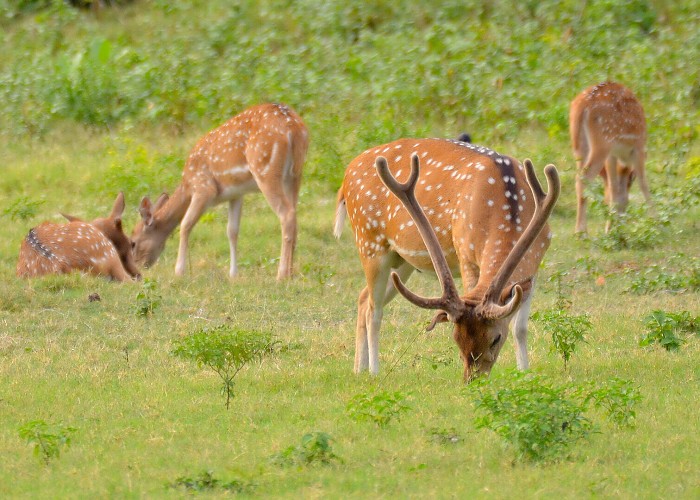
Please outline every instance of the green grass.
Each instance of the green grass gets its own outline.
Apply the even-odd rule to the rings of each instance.
[[[4,214],[0,254],[0,497],[170,497],[186,493],[166,486],[183,477],[194,478],[209,470],[223,483],[237,480],[253,487],[243,494],[289,498],[511,496],[518,491],[529,497],[697,497],[700,493],[698,418],[700,338],[690,336],[677,353],[639,345],[645,318],[652,310],[700,312],[700,291],[627,293],[635,275],[624,271],[657,265],[669,273],[684,273],[689,265],[675,256],[681,251],[698,265],[700,207],[683,206],[651,248],[604,251],[596,244],[605,224],[600,211],[591,212],[591,241],[573,239],[574,198],[572,160],[566,129],[566,104],[584,86],[611,76],[631,85],[644,102],[649,122],[649,179],[657,199],[671,188],[683,188],[698,159],[697,51],[698,1],[649,3],[655,12],[651,35],[644,31],[643,2],[628,12],[609,8],[614,2],[595,1],[567,47],[558,46],[580,2],[494,2],[491,10],[458,2],[373,2],[373,10],[329,1],[310,16],[311,3],[250,2],[229,13],[224,2],[138,2],[95,19],[88,13],[41,11],[3,18],[0,90],[8,109],[0,118],[1,206],[41,201],[25,219]],[[532,157],[539,172],[547,161],[561,167],[563,194],[551,221],[555,237],[540,274],[533,310],[541,312],[557,303],[557,287],[546,278],[563,271],[573,314],[589,313],[593,328],[565,368],[548,335],[531,320],[530,353],[532,370],[560,384],[629,379],[642,391],[634,429],[616,428],[597,411],[591,414],[600,431],[574,445],[572,457],[546,466],[521,463],[493,432],[474,428],[474,406],[463,386],[461,363],[448,326],[423,334],[431,314],[398,299],[387,306],[381,340],[381,376],[352,375],[356,299],[364,279],[348,228],[339,243],[332,238],[335,196],[345,165],[366,146],[403,136],[455,135],[466,128],[476,141],[521,158]],[[312,140],[299,207],[300,229],[294,281],[276,283],[279,224],[260,194],[246,197],[239,245],[241,278],[229,281],[225,206],[218,207],[194,229],[187,277],[174,278],[175,242],[171,240],[157,265],[143,276],[157,280],[161,302],[151,317],[134,313],[141,284],[121,284],[75,275],[20,281],[13,276],[19,245],[28,229],[43,220],[60,220],[59,210],[87,218],[106,214],[118,189],[126,189],[128,229],[134,225],[139,197],[174,188],[186,154],[200,135],[234,112],[262,99],[283,100],[296,107],[310,126]],[[217,375],[171,355],[174,339],[222,323],[273,333],[282,345],[278,352],[239,372],[230,411],[224,407]],[[122,95],[121,116],[94,124],[66,105],[67,87],[51,83],[54,60],[76,56],[98,36],[110,40],[115,55],[114,86]],[[384,427],[351,419],[345,409],[353,396],[378,390],[405,395],[410,409]],[[45,466],[17,431],[33,419],[75,427],[70,447]],[[338,460],[327,466],[276,467],[269,460],[315,430],[329,434]],[[494,369],[498,374],[516,365],[511,338]],[[159,77],[152,83],[137,78],[133,52]],[[429,294],[438,290],[436,280],[414,275],[410,286]],[[445,445],[434,439],[435,429],[457,433],[463,439]],[[113,111],[108,93],[94,101]],[[588,274],[578,261],[584,257],[597,269]],[[643,204],[635,183],[631,205]],[[628,24],[611,33],[621,15]],[[100,293],[101,302],[87,301],[92,292]],[[65,37],[51,46],[59,28]],[[0,13],[13,10],[0,0]]]

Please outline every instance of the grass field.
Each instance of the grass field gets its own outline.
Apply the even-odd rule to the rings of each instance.
[[[221,483],[199,486],[213,496],[230,494],[223,484],[237,480],[243,495],[288,498],[349,498],[552,497],[697,498],[700,494],[698,407],[700,399],[700,338],[686,333],[678,351],[638,345],[651,311],[700,313],[699,97],[700,6],[697,1],[655,2],[581,2],[374,2],[353,6],[340,2],[218,2],[139,1],[94,15],[64,7],[63,3],[0,2],[3,50],[0,56],[0,96],[7,107],[0,119],[0,216],[5,228],[0,249],[0,498],[169,497],[189,494],[175,482],[210,471]],[[475,141],[519,158],[532,157],[539,172],[549,161],[560,167],[563,193],[550,222],[555,236],[540,273],[533,312],[549,310],[563,297],[571,301],[570,314],[588,314],[593,326],[565,368],[541,322],[530,321],[531,371],[559,385],[604,384],[616,377],[631,381],[640,393],[633,427],[617,427],[595,408],[586,413],[597,429],[558,461],[535,463],[523,460],[493,432],[475,427],[475,393],[461,382],[462,366],[448,326],[427,334],[422,331],[432,315],[398,299],[387,307],[382,329],[380,377],[352,375],[356,298],[365,281],[348,227],[339,242],[332,237],[335,197],[346,164],[367,147],[403,136],[454,136],[465,129]],[[125,190],[130,231],[141,196],[175,188],[187,153],[202,134],[245,106],[265,100],[283,100],[299,111],[310,127],[311,143],[299,206],[300,228],[294,281],[275,282],[280,224],[260,194],[246,197],[239,245],[241,276],[229,281],[225,206],[215,208],[194,229],[187,277],[174,277],[176,243],[171,239],[156,266],[143,274],[155,283],[155,312],[146,318],[135,313],[143,283],[117,284],[77,274],[24,281],[13,275],[19,246],[28,229],[45,220],[60,221],[59,210],[89,219],[107,213],[118,190]],[[645,105],[650,129],[648,175],[660,217],[650,220],[635,183],[628,224],[615,239],[603,236],[604,212],[596,203],[591,212],[589,239],[574,239],[574,175],[566,122],[568,102],[586,85],[612,78],[632,87]],[[279,342],[273,353],[239,372],[230,410],[226,410],[216,373],[171,355],[176,338],[222,324],[272,333]],[[71,444],[46,465],[19,435],[19,428],[34,420],[74,427]],[[399,393],[409,408],[385,426],[351,419],[346,407],[356,394]],[[327,432],[338,460],[281,466],[272,459],[313,431]],[[516,362],[510,338],[493,370],[493,381],[506,377]],[[410,286],[429,295],[438,291],[434,278],[414,275]]]

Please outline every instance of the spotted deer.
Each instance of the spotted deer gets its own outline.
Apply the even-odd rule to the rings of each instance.
[[[585,190],[587,185],[599,175],[603,178],[606,203],[620,213],[625,211],[628,203],[630,187],[635,177],[639,179],[640,188],[648,205],[652,203],[645,173],[646,122],[643,107],[632,91],[618,83],[605,82],[586,89],[573,100],[570,107],[570,134],[577,165],[576,187],[577,203],[576,233],[586,233],[587,229],[586,209],[587,205]],[[608,223],[606,231],[611,227]]]
[[[141,277],[133,259],[130,240],[122,229],[122,217],[125,207],[124,193],[119,193],[109,216],[86,222],[69,215],[64,215],[70,222],[62,224],[45,222],[30,230],[21,245],[16,271],[17,277],[35,277],[50,274],[61,274],[76,271],[83,271],[94,275],[105,276],[118,281],[125,281]]]
[[[292,277],[293,258],[297,237],[296,210],[303,166],[308,146],[308,131],[301,118],[290,108],[281,104],[262,104],[247,109],[200,139],[191,152],[185,164],[181,183],[170,197],[162,195],[154,205],[146,196],[138,207],[141,217],[132,234],[136,262],[147,267],[153,266],[163,250],[168,237],[180,223],[180,239],[175,271],[176,276],[183,276],[186,268],[189,236],[195,224],[207,209],[220,203],[228,202],[228,220],[227,231],[230,247],[230,278],[237,275],[237,243],[241,217],[243,195],[260,190],[281,222],[282,246],[277,276],[279,280]]]
[[[519,369],[528,368],[526,340],[528,319],[537,270],[551,239],[547,221],[560,191],[558,173],[552,164],[545,168],[549,192],[545,195],[529,160],[523,164],[486,148],[448,139],[403,139],[365,151],[349,164],[338,197],[334,234],[339,238],[345,217],[349,216],[367,285],[359,294],[354,371],[368,370],[375,375],[379,370],[379,334],[384,306],[399,292],[412,303],[422,308],[438,310],[427,330],[432,330],[439,322],[454,322],[454,337],[464,364],[465,381],[479,373],[489,373],[506,339],[510,320],[515,315],[516,358]],[[402,284],[416,270],[436,272],[443,289],[441,298],[419,297]],[[452,274],[453,270],[460,270],[464,293],[460,296]]]

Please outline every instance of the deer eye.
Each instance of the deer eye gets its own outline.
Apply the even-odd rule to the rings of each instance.
[[[131,243],[131,247],[133,251],[134,250],[136,245],[136,243],[132,241]]]
[[[492,349],[498,344],[501,338],[501,336],[499,333],[493,341],[490,347]]]

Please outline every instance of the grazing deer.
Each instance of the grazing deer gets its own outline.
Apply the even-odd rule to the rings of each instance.
[[[524,167],[515,160],[485,148],[447,139],[402,139],[364,152],[349,164],[338,197],[335,226],[335,236],[340,237],[345,216],[349,216],[367,283],[359,296],[354,370],[359,372],[368,368],[371,373],[379,373],[378,342],[384,306],[399,292],[408,300],[419,307],[438,310],[428,328],[430,332],[439,322],[454,322],[454,338],[460,349],[466,381],[478,373],[489,373],[506,339],[510,319],[520,308],[515,321],[516,358],[519,369],[528,368],[526,341],[528,316],[534,289],[534,278],[552,236],[546,223],[561,188],[556,169],[552,164],[545,168],[549,189],[545,196],[528,159]],[[423,298],[409,291],[402,283],[416,270],[436,272],[444,291],[441,298]],[[465,295],[459,295],[451,272],[459,268]],[[419,162],[424,163],[419,179]],[[397,179],[409,179],[404,185]]]
[[[622,85],[614,82],[605,82],[586,89],[572,101],[570,109],[570,134],[577,165],[576,187],[577,203],[576,233],[586,233],[587,229],[585,187],[598,175],[602,176],[605,187],[605,202],[621,214],[625,211],[628,203],[630,187],[636,175],[647,204],[652,203],[644,168],[645,159],[646,123],[642,105],[631,91]]]
[[[93,275],[106,276],[119,282],[141,277],[134,263],[131,248],[131,242],[122,229],[122,217],[125,207],[124,194],[119,192],[109,217],[95,219],[91,222],[85,222],[75,217],[63,214],[70,221],[65,224],[45,222],[30,230],[21,245],[16,271],[17,277],[34,277],[49,274],[62,274],[77,270],[88,272]]]
[[[136,262],[150,268],[162,252],[168,236],[180,223],[180,238],[175,274],[181,277],[185,272],[190,231],[208,207],[228,201],[228,223],[227,230],[230,246],[230,278],[237,275],[237,244],[243,197],[248,192],[261,191],[280,220],[282,233],[282,247],[277,279],[289,278],[292,274],[293,258],[297,235],[296,209],[304,161],[308,146],[308,131],[300,117],[290,108],[281,104],[263,104],[249,108],[201,138],[188,157],[180,183],[171,197],[163,196],[153,205],[147,196],[142,200],[139,210],[142,220],[137,223],[132,235]]]

